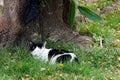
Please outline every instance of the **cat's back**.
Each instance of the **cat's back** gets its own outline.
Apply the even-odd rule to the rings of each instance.
[[[60,55],[58,54],[70,53],[70,51],[58,49],[51,49],[48,54],[48,57],[51,58],[53,56]]]

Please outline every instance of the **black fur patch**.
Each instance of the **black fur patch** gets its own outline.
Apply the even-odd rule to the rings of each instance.
[[[69,51],[57,49],[53,49],[49,51],[48,57],[51,58],[53,56],[55,56],[59,54],[70,53]]]
[[[30,51],[32,51],[37,47],[42,48],[43,47],[43,43],[35,43],[31,42],[29,45],[30,49]]]
[[[63,55],[57,58],[56,62],[60,62],[64,63],[65,62],[70,61],[71,57],[72,59],[71,55],[67,54],[65,55]]]
[[[79,63],[78,57],[77,59],[75,56],[74,61],[78,63]]]

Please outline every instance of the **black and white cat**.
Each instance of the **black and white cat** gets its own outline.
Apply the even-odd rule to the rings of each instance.
[[[75,54],[65,50],[55,49],[47,49],[46,46],[46,42],[42,43],[35,43],[31,41],[30,40],[29,45],[31,53],[34,58],[41,59],[41,60],[46,62],[49,61],[50,61],[50,64],[55,64],[57,62],[64,62],[68,61],[73,62],[74,61],[78,62],[78,59]]]

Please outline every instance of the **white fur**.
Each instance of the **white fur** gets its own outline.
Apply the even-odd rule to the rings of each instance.
[[[75,54],[71,53],[66,53],[62,54],[59,54],[55,56],[52,57],[50,61],[51,64],[55,64],[58,57],[69,54],[69,56],[70,54],[72,58],[71,58],[70,62],[72,62],[76,56]]]
[[[34,58],[38,59],[42,59],[40,60],[47,62],[48,60],[48,54],[51,49],[48,49],[44,47],[41,48],[37,47],[30,53],[32,54]],[[71,58],[70,62],[72,62],[76,56],[74,53],[65,53],[63,54],[59,54],[55,56],[53,55],[50,60],[50,64],[55,64],[58,57],[69,54],[69,56],[70,54],[72,58]]]
[[[37,47],[32,51],[31,55],[32,54],[34,58],[41,59],[43,61],[48,61],[48,54],[51,49],[47,49],[44,47],[41,48]]]

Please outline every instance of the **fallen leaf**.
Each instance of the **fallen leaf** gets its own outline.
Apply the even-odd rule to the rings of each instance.
[[[120,57],[118,57],[118,61],[120,62]]]
[[[45,71],[47,69],[45,68],[40,68],[41,71]]]
[[[112,45],[118,47],[120,47],[120,40],[118,39],[113,41],[112,40]]]
[[[60,63],[59,62],[58,67],[64,67],[64,64]]]

